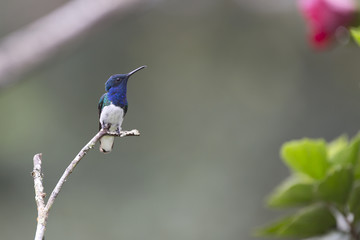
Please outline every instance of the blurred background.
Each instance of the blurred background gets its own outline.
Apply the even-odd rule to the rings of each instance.
[[[113,73],[125,73],[145,63],[149,67],[130,78],[128,89],[129,109],[123,125],[124,129],[139,129],[142,136],[116,139],[113,153],[105,155],[98,151],[98,146],[87,155],[69,178],[51,210],[45,239],[58,240],[62,239],[203,240],[242,240],[255,239],[252,234],[254,228],[278,217],[281,213],[264,208],[264,197],[289,174],[279,157],[279,149],[283,142],[304,137],[333,139],[344,133],[352,136],[358,132],[360,91],[358,74],[359,49],[354,45],[336,47],[325,52],[315,52],[308,46],[305,25],[297,10],[295,1],[281,0],[227,0],[168,1],[154,0],[131,7],[125,12],[112,14],[90,28],[38,67],[20,77],[19,83],[0,89],[0,239],[32,239],[35,232],[37,214],[31,173],[33,155],[42,151],[45,191],[49,194],[70,161],[98,130],[97,102],[104,91],[104,83]],[[49,13],[69,1],[61,0],[6,0],[0,2],[0,38]]]

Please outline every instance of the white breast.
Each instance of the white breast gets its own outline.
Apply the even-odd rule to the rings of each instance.
[[[112,104],[108,105],[103,108],[100,116],[100,120],[99,120],[101,124],[110,124],[110,131],[114,131],[118,128],[120,132],[123,119],[124,113],[123,109],[119,107]]]

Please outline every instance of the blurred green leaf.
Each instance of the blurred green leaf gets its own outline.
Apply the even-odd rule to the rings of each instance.
[[[290,224],[293,219],[293,216],[289,216],[270,224],[267,226],[263,228],[258,229],[255,234],[257,236],[278,236],[279,232],[281,232],[281,229],[285,227]]]
[[[315,179],[322,179],[326,176],[326,172],[329,167],[329,164],[327,160],[327,153],[326,144],[324,140],[317,140],[303,139],[301,140],[291,141],[286,143],[282,146],[281,155],[287,165],[293,170],[307,175]]]
[[[359,156],[360,136],[355,136],[352,140],[348,146],[340,146],[344,144],[340,142],[340,137],[337,145],[338,151],[331,157],[329,158],[331,163],[334,164],[339,164],[344,165],[351,164],[353,167],[357,163]],[[336,148],[334,144],[332,149]]]
[[[360,161],[359,159],[355,167],[354,174],[354,178],[358,180],[360,180]]]
[[[314,198],[314,188],[313,184],[308,182],[303,179],[297,177],[293,177],[286,180],[277,188],[275,190],[268,198],[267,203],[270,207],[284,207],[299,206],[303,206],[308,204],[312,202]]]
[[[348,137],[345,135],[343,135],[339,137],[327,144],[327,152],[329,159],[331,159],[340,151],[347,147],[348,143]]]
[[[293,237],[297,237],[301,238],[315,236],[320,235],[326,233],[332,229],[336,227],[336,221],[331,213],[329,209],[322,205],[317,204],[308,207],[301,210],[293,216],[287,217],[272,224],[264,228],[257,232],[259,236]]]
[[[360,181],[355,181],[353,188],[350,195],[348,203],[349,211],[354,214],[355,220],[356,221],[360,219]]]
[[[353,153],[355,169],[354,172],[355,179],[360,179],[360,132],[354,139],[352,143],[353,146],[354,144],[354,153]]]
[[[351,29],[350,27],[350,32],[352,36],[356,43],[360,46],[360,27],[352,27]]]
[[[325,179],[320,182],[317,189],[316,188],[316,193],[319,199],[328,202],[336,203],[341,205],[345,204],[348,198],[352,188],[353,180],[353,171],[351,167],[338,166],[330,171]]]
[[[322,205],[315,205],[303,209],[298,212],[295,216],[291,223],[282,229],[280,233],[283,236],[306,237],[314,236],[318,235],[323,234],[336,227],[336,221],[332,214],[328,208]]]

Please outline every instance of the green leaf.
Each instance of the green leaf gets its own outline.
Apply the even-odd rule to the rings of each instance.
[[[326,233],[332,229],[336,227],[336,221],[331,213],[329,209],[322,205],[316,204],[303,209],[294,215],[287,217],[276,222],[258,231],[256,235],[265,236],[290,237],[296,237],[301,238],[315,236],[320,235]]]
[[[359,158],[359,153],[360,139],[358,136],[354,138],[353,139],[349,145],[345,147],[341,147],[343,148],[338,150],[331,158],[330,156],[330,161],[332,164],[336,164],[345,165],[350,164],[353,166],[355,166]],[[340,143],[337,144],[340,145]]]
[[[354,173],[354,175],[355,179],[360,180],[360,164],[359,162],[355,168]]]
[[[293,217],[291,216],[289,216],[275,222],[263,228],[256,230],[255,235],[258,236],[277,236],[278,234],[281,230],[283,228],[290,224],[293,219]]]
[[[360,179],[360,134],[359,134],[353,139],[352,143],[353,147],[353,158],[355,169],[354,171],[355,179]]]
[[[352,27],[351,29],[350,27],[350,32],[352,36],[356,43],[360,46],[360,27]]]
[[[353,180],[353,171],[351,167],[338,166],[328,173],[325,179],[320,182],[316,190],[316,193],[319,199],[328,202],[335,203],[340,205],[344,205],[348,198],[352,188]]]
[[[358,160],[358,161],[355,168],[354,173],[354,175],[355,179],[360,180],[360,160]]]
[[[312,202],[314,198],[314,188],[313,184],[309,183],[309,182],[297,177],[293,177],[286,180],[277,188],[275,190],[268,198],[267,203],[270,207],[283,207],[302,206],[306,205]]]
[[[324,178],[329,167],[329,163],[327,160],[327,153],[326,144],[324,140],[317,140],[304,139],[300,140],[292,141],[285,143],[282,147],[281,154],[283,159],[288,166],[294,171],[302,173],[307,175],[315,179],[319,180]]]
[[[348,137],[345,135],[343,135],[339,137],[331,142],[327,144],[327,152],[329,159],[332,159],[338,152],[342,150],[348,146]]]
[[[291,223],[282,229],[281,230],[280,235],[284,236],[305,237],[309,237],[318,235],[323,234],[336,227],[336,221],[332,214],[328,208],[322,205],[315,205],[301,210],[294,218]]]
[[[355,221],[356,221],[360,219],[360,181],[356,181],[354,184],[352,191],[350,195],[348,203],[349,211],[354,214]]]

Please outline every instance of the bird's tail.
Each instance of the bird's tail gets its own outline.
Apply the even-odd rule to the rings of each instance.
[[[113,136],[103,136],[100,140],[100,151],[104,153],[107,153],[111,152],[111,151],[113,147],[115,137]]]

